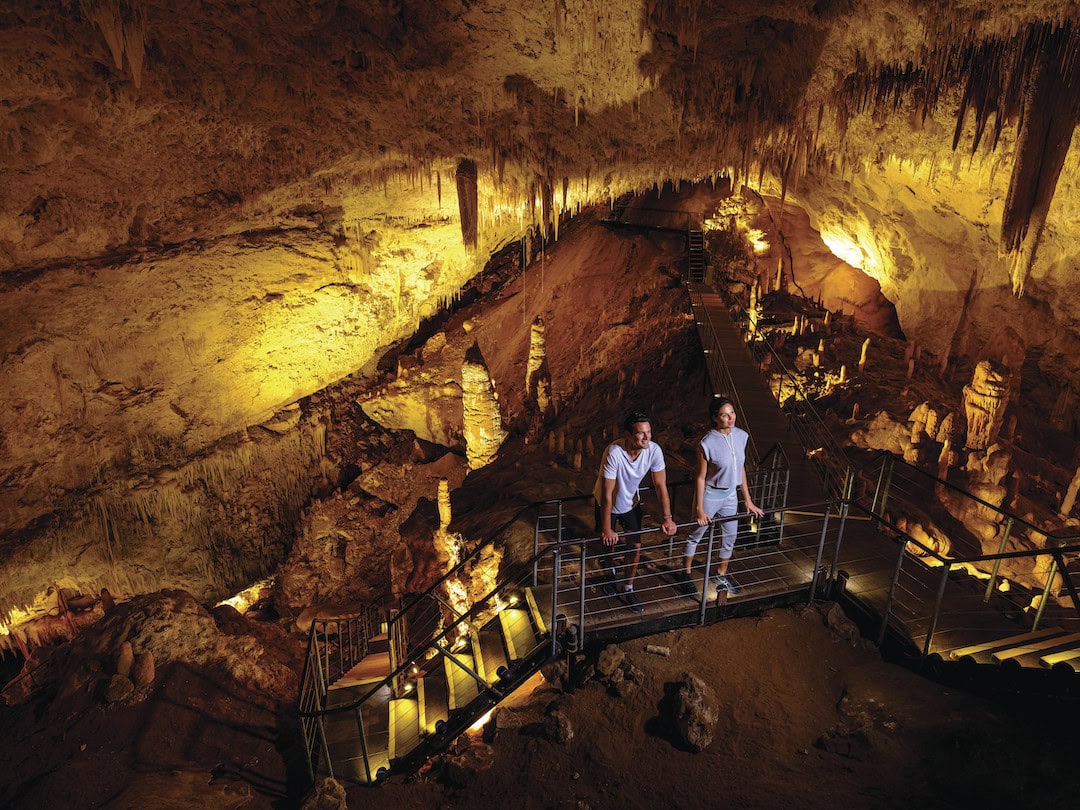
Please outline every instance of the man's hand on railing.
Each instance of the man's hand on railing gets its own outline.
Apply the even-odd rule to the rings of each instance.
[[[661,527],[664,534],[668,536],[672,536],[676,533],[678,529],[676,524],[671,516],[667,516],[662,522]]]
[[[602,531],[601,537],[604,546],[614,546],[618,540],[618,535],[612,528],[607,528]]]

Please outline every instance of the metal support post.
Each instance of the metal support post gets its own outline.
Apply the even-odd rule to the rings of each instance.
[[[906,550],[906,541],[901,539],[899,543],[899,553],[886,603],[883,612],[882,621],[877,640],[877,644],[879,647],[883,645],[886,633],[889,618]]]
[[[557,545],[552,552],[553,583],[552,590],[550,621],[549,626],[551,629],[551,658],[557,657],[558,653],[558,642],[557,633],[555,632],[558,601],[558,584],[560,576],[560,558],[561,548]],[[584,570],[582,573],[582,579],[584,579]]]
[[[817,583],[818,578],[817,573],[820,568],[831,511],[827,505],[826,505],[821,533],[816,557],[811,577],[811,583],[808,604],[813,605],[816,593]]]
[[[943,567],[943,569],[936,597],[935,604],[926,638],[924,643],[923,654],[924,659],[929,655],[933,637],[935,633],[939,619],[942,602],[951,567],[951,563],[946,563]]]
[[[993,590],[996,586],[1002,558],[998,557],[994,561],[990,578],[988,582],[984,596],[983,603],[989,603]],[[1014,521],[1014,517],[1009,517],[1006,523],[999,546],[997,553],[1000,555],[1004,553],[1010,536]]]
[[[586,613],[585,609],[586,599],[586,563],[587,557],[586,553],[587,543],[583,540],[580,545],[579,607],[578,634],[578,648],[580,649],[584,646],[585,626],[585,619]]]
[[[712,557],[714,546],[716,522],[714,521],[710,523],[709,535],[702,587],[701,598],[699,609],[699,624],[704,624],[708,600],[707,595],[710,576],[712,568]]]
[[[1053,583],[1055,577],[1057,573],[1058,565],[1057,558],[1052,560],[1051,565],[1036,614],[1032,624],[1031,630],[1035,631],[1038,627],[1045,609]]]

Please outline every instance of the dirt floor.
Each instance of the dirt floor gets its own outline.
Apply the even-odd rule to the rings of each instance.
[[[1073,807],[1080,788],[1069,731],[1078,727],[1076,707],[1020,697],[992,702],[944,687],[882,660],[875,648],[851,636],[851,626],[827,606],[787,610],[622,643],[625,660],[616,677],[599,675],[596,656],[581,661],[567,681],[534,679],[493,716],[497,730],[466,735],[414,780],[394,779],[378,787],[347,786],[347,804],[355,808],[459,808],[846,807]],[[185,621],[199,632],[198,660],[158,649],[159,668],[151,685],[119,699],[108,698],[118,626],[88,631],[56,663],[57,676],[21,705],[0,708],[0,806],[22,808],[284,808],[301,806],[309,790],[295,711],[295,674],[300,672],[305,640],[293,630],[293,616],[257,621],[186,605]],[[694,440],[704,429],[707,406],[701,358],[679,281],[682,239],[633,234],[585,224],[570,226],[539,272],[535,262],[524,278],[449,320],[448,334],[467,320],[497,382],[523,378],[529,324],[540,314],[547,325],[548,362],[557,409],[548,429],[562,431],[569,445],[589,437],[598,455],[624,411],[644,408],[653,412],[655,437],[667,452],[672,479],[686,477]],[[500,525],[525,502],[590,490],[596,457],[574,469],[572,452],[556,453],[522,440],[530,425],[527,403],[509,386],[499,406],[515,431],[495,464],[470,476],[454,495],[455,530],[469,537],[484,536],[483,516]],[[685,672],[709,685],[717,717],[712,741],[696,754],[677,734],[668,712]],[[146,649],[166,630],[167,615],[135,600],[117,607],[118,617],[144,627]],[[664,200],[670,206],[705,207],[702,199]],[[647,644],[671,649],[669,657],[646,652]],[[329,798],[318,807],[341,807]]]

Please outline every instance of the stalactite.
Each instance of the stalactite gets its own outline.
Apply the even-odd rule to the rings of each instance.
[[[478,207],[477,168],[475,162],[469,159],[462,159],[458,164],[455,176],[457,189],[461,231],[464,246],[470,251],[476,248],[478,233]]]

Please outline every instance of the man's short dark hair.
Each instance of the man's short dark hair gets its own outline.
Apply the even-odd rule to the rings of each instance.
[[[730,398],[724,397],[714,397],[710,405],[709,411],[711,420],[714,420],[722,407],[726,404],[730,404],[734,410],[734,402]]]
[[[631,433],[633,432],[633,427],[636,423],[643,422],[652,423],[648,415],[642,412],[635,412],[626,417],[623,424],[623,428],[626,432]]]

